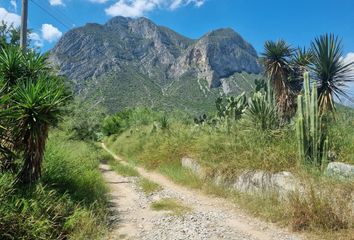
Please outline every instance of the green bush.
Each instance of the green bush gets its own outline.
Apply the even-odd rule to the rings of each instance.
[[[109,136],[115,134],[119,134],[131,127],[143,125],[147,125],[153,123],[154,121],[158,121],[162,122],[163,116],[161,116],[161,113],[153,111],[147,108],[135,108],[133,109],[127,109],[123,111],[117,113],[104,119],[102,126],[102,131],[104,135]],[[166,126],[162,124],[167,123],[166,121],[161,124],[165,127]]]
[[[66,130],[70,134],[70,138],[77,140],[98,140],[101,136],[101,125],[105,117],[106,113],[105,109],[99,106],[89,102],[85,102],[81,99],[77,100],[69,106],[68,110],[70,113],[66,118],[61,127]]]

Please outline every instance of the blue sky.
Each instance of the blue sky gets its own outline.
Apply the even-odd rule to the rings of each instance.
[[[342,37],[343,41],[345,54],[354,52],[354,0],[348,0],[211,0],[29,0],[29,25],[35,33],[33,37],[37,41],[37,45],[43,45],[43,50],[49,49],[54,45],[58,38],[70,28],[83,25],[88,22],[104,23],[113,16],[120,15],[135,17],[146,16],[158,24],[166,26],[191,38],[196,38],[213,29],[224,27],[230,27],[239,33],[255,47],[257,51],[261,52],[265,40],[274,40],[282,38],[295,46],[306,46],[314,37],[326,32],[334,33]],[[12,21],[20,14],[21,0],[0,0],[0,20]]]

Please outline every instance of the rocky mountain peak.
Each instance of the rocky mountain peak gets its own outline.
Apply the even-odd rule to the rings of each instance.
[[[179,77],[193,70],[197,74],[198,78],[206,79],[208,82],[210,87],[219,87],[221,84],[221,79],[228,77],[237,72],[244,72],[257,74],[261,71],[258,61],[256,50],[237,33],[229,28],[217,29],[206,34],[189,47],[187,51],[178,59],[177,63],[172,66],[172,76]]]
[[[114,17],[105,24],[88,24],[82,27],[74,29],[66,33],[50,53],[50,60],[58,66],[61,72],[70,78],[77,80],[80,84],[91,78],[97,78],[109,72],[121,72],[128,68],[133,69],[138,73],[153,79],[155,83],[163,88],[186,75],[191,75],[199,79],[205,79],[212,88],[219,87],[222,79],[238,72],[259,73],[260,69],[256,50],[231,28],[217,29],[206,34],[199,39],[193,40],[179,34],[170,29],[157,25],[147,18],[136,18]]]

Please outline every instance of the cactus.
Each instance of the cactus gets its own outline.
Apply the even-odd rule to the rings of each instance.
[[[239,120],[247,107],[247,99],[244,92],[242,94],[236,97],[229,97],[226,99],[226,103],[224,103],[224,99],[220,97],[216,100],[216,107],[218,112],[218,116],[219,118],[223,118],[229,120]]]
[[[298,147],[299,157],[301,161],[305,162],[309,162],[322,168],[327,161],[328,143],[328,138],[325,133],[324,129],[325,127],[322,121],[322,118],[318,110],[318,103],[317,88],[316,83],[313,83],[311,91],[310,87],[310,83],[309,74],[305,72],[304,77],[304,96],[300,95],[298,97],[298,110],[296,122],[296,129],[297,133]]]

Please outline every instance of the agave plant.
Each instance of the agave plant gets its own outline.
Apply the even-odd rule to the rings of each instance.
[[[292,72],[292,68],[290,62],[293,55],[293,50],[290,45],[283,40],[280,40],[276,42],[271,41],[267,41],[264,46],[265,51],[262,55],[262,59],[267,77],[271,80],[271,86],[273,87],[277,105],[280,117],[281,117],[282,121],[289,121],[291,117],[295,114],[294,105],[295,99],[295,95],[291,93],[293,92],[289,83],[289,79]]]
[[[252,97],[250,97],[248,103],[248,107],[245,113],[245,121],[247,125],[253,128],[258,129],[263,131],[273,129],[278,126],[278,121],[277,110],[275,105],[272,99],[270,92],[264,93],[259,91],[254,93]]]
[[[41,165],[43,158],[49,127],[55,125],[58,121],[63,106],[67,97],[65,93],[65,89],[63,83],[59,80],[55,78],[46,76],[42,76],[37,79],[28,79],[17,84],[12,99],[11,97],[12,104],[11,111],[13,111],[14,115],[13,121],[16,126],[14,129],[15,149],[19,151],[23,151],[24,160],[22,169],[19,175],[19,179],[24,183],[34,183],[41,175]]]
[[[351,68],[354,66],[354,62],[344,63],[342,56],[342,43],[340,39],[332,34],[326,34],[317,38],[312,42],[311,47],[313,57],[312,62],[311,69],[318,83],[318,101],[320,114],[330,111],[335,112],[334,98],[340,99],[341,96],[345,97],[349,99],[349,97],[345,91],[346,84],[354,80],[354,74]]]

